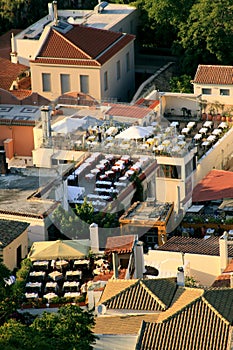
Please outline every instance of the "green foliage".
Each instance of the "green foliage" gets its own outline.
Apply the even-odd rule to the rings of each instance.
[[[185,279],[185,286],[188,287],[197,287],[199,286],[198,283],[194,278],[195,277],[190,276],[186,276]]]
[[[185,74],[178,77],[174,77],[170,79],[170,84],[171,92],[186,93],[191,93],[193,92],[193,88],[191,82],[191,76]]]
[[[83,311],[80,307],[73,305],[69,305],[59,309],[58,313],[50,313],[44,312],[41,317],[36,317],[30,326],[27,326],[18,321],[12,319],[0,327],[0,346],[7,350],[23,349],[28,350],[34,349],[39,350],[48,350],[52,349],[61,350],[67,349],[68,350],[88,350],[92,348],[91,345],[95,343],[96,338],[92,331],[94,324],[94,317],[92,312],[88,311]]]

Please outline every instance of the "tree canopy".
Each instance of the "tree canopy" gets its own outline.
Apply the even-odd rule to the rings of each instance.
[[[34,349],[39,350],[48,350],[52,349],[61,350],[67,349],[68,350],[90,350],[95,342],[96,338],[92,331],[95,322],[93,313],[90,311],[83,311],[79,306],[73,305],[67,305],[59,309],[57,313],[52,313],[44,312],[40,317],[36,317],[30,325],[27,325],[13,319],[10,320],[0,327],[0,346],[7,350],[21,349],[28,350]]]

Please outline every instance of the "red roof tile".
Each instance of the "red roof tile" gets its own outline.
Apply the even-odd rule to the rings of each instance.
[[[108,236],[106,244],[105,253],[108,254],[112,252],[123,253],[131,253],[134,245],[135,240],[135,236],[133,235],[127,235],[123,236],[119,236],[109,237]]]
[[[233,66],[208,65],[199,65],[196,72],[193,82],[195,83],[204,84],[213,84],[228,85],[232,85],[233,83]]]
[[[145,117],[150,113],[151,113],[151,109],[146,107],[133,106],[116,104],[110,104],[111,108],[104,114],[109,115],[126,117],[130,117],[134,118],[141,119]]]
[[[12,61],[0,57],[0,88],[7,90],[9,90],[14,80],[15,81],[20,74],[29,69],[28,68],[28,67],[21,64],[15,64],[10,62]]]
[[[204,255],[219,256],[219,238],[217,237],[211,237],[207,239],[190,238],[188,237],[173,236],[163,245],[157,248],[157,250],[175,252],[180,252],[194,254]],[[233,257],[233,246],[229,244],[228,249],[228,255],[229,257]]]
[[[134,36],[117,32],[108,31],[79,25],[75,25],[71,30],[64,34],[63,34],[52,28],[35,61],[39,63],[65,64],[80,65],[99,65],[104,63],[108,60],[123,47],[129,43],[129,42],[134,40]]]
[[[194,189],[192,194],[192,198],[193,202],[200,202],[205,201],[216,200],[226,198],[233,198],[233,172],[213,169],[200,181]]]

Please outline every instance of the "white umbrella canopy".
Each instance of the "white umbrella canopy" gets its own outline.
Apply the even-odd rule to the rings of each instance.
[[[35,242],[33,244],[28,255],[28,257],[31,261],[40,260],[68,259],[78,259],[83,258],[88,255],[90,246],[90,242],[87,238],[83,240],[59,240],[55,241]]]
[[[82,128],[86,123],[84,120],[75,118],[67,117],[57,122],[52,125],[52,131],[59,133],[62,133],[66,134],[70,132],[72,132],[80,128],[80,127]]]
[[[146,127],[134,126],[132,126],[130,127],[119,134],[115,136],[115,138],[128,140],[135,139],[141,139],[150,136],[151,133],[150,132]]]

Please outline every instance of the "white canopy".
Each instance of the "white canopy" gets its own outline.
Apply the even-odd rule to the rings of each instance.
[[[114,137],[116,138],[129,140],[132,139],[139,139],[150,136],[152,133],[152,129],[151,131],[146,127],[136,126],[132,126],[130,127]]]
[[[68,199],[69,203],[76,203],[79,198],[84,194],[85,190],[85,188],[83,187],[71,186],[67,186],[68,195]]]
[[[59,121],[52,125],[52,131],[59,133],[63,133],[66,134],[70,132],[72,132],[86,125],[86,121],[81,119],[75,118],[67,117]]]

